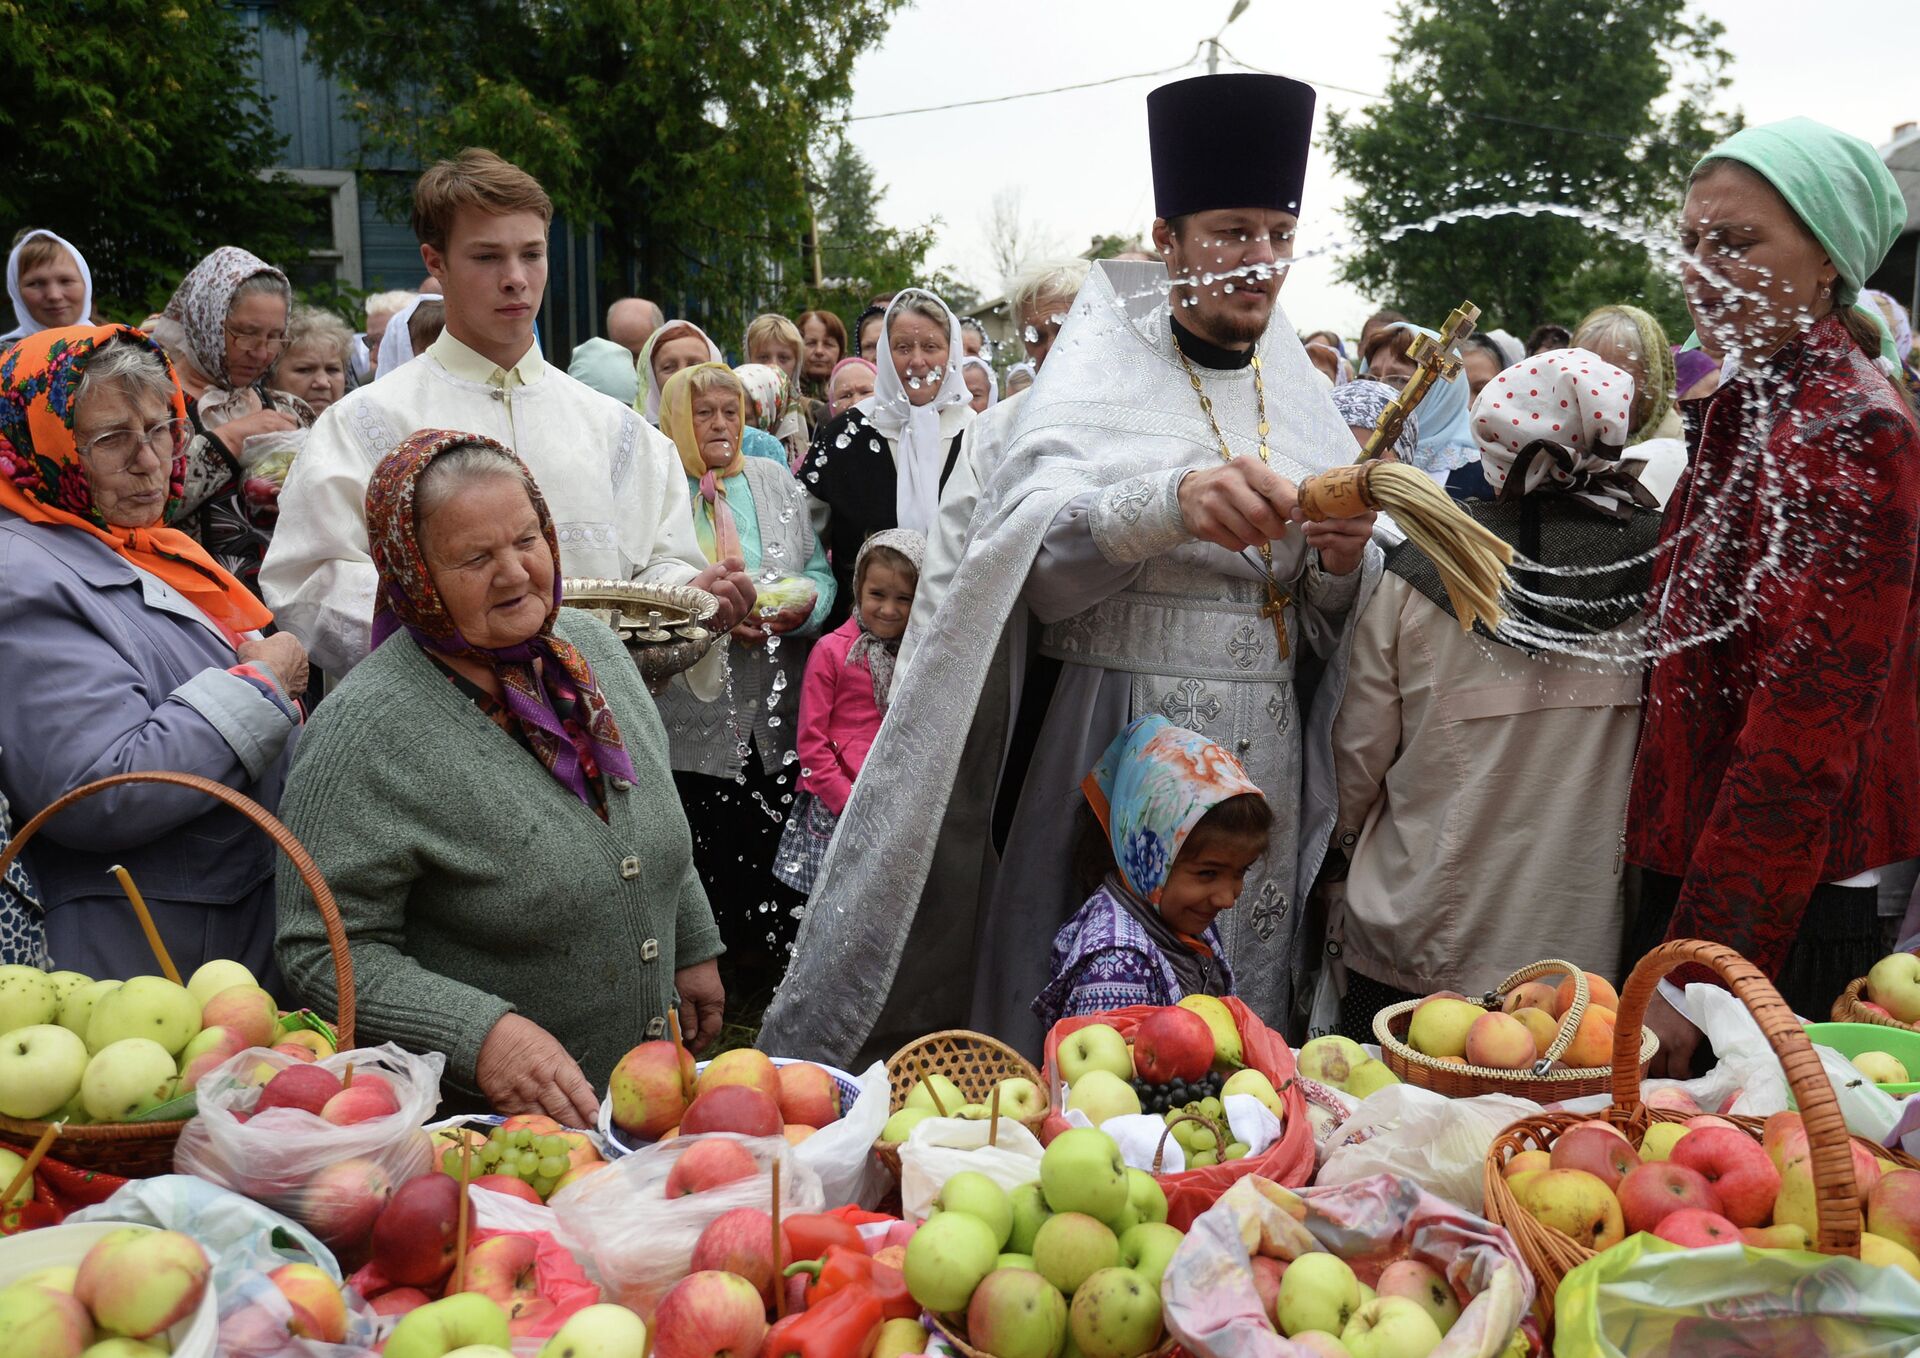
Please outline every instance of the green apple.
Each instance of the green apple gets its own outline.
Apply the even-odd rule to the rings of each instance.
[[[1085,1279],[1101,1269],[1117,1266],[1120,1261],[1118,1241],[1114,1233],[1103,1223],[1081,1213],[1061,1213],[1050,1218],[1037,1233],[1033,1251],[1036,1270],[1064,1294],[1071,1296]]]
[[[126,1038],[106,1045],[87,1063],[80,1087],[82,1102],[89,1116],[100,1122],[124,1122],[165,1102],[178,1077],[173,1058],[160,1043],[144,1038]]]
[[[540,1358],[641,1358],[646,1342],[646,1327],[637,1315],[625,1306],[609,1303],[597,1303],[573,1314],[547,1342],[540,1352]]]
[[[1013,1252],[1030,1254],[1037,1231],[1051,1215],[1041,1185],[1037,1182],[1024,1185],[1014,1190],[1010,1197],[1012,1227],[1006,1248]]]
[[[1061,1075],[1069,1086],[1075,1085],[1091,1070],[1104,1070],[1124,1080],[1134,1075],[1132,1056],[1125,1039],[1115,1028],[1105,1024],[1088,1024],[1065,1036],[1057,1046],[1057,1059]]]
[[[921,1109],[950,1116],[955,1114],[967,1101],[958,1087],[947,1077],[936,1074],[927,1079],[917,1082],[908,1095],[904,1103],[904,1109]],[[939,1099],[936,1107],[935,1094]]]
[[[77,1268],[74,1297],[87,1308],[98,1325],[111,1334],[148,1340],[193,1315],[206,1294],[213,1265],[202,1246],[182,1232],[127,1225],[104,1236],[93,1244]]]
[[[1467,1032],[1487,1011],[1480,1005],[1461,999],[1445,996],[1434,996],[1426,999],[1414,1010],[1408,1031],[1407,1043],[1416,1050],[1431,1057],[1463,1056],[1465,1051]]]
[[[1370,1059],[1364,1048],[1350,1039],[1336,1035],[1326,1035],[1309,1041],[1298,1050],[1298,1069],[1303,1076],[1326,1085],[1342,1086],[1353,1070]]]
[[[1133,1207],[1141,1223],[1165,1223],[1168,1216],[1168,1206],[1164,1192],[1154,1177],[1144,1171],[1130,1167],[1127,1171],[1129,1190],[1129,1205]]]
[[[94,981],[74,989],[61,1001],[57,1022],[84,1039],[87,1033],[92,1013],[100,998],[123,985],[122,981],[115,979]]]
[[[1236,1071],[1244,1065],[1244,1052],[1242,1040],[1232,1013],[1220,998],[1202,994],[1184,996],[1178,1003],[1178,1007],[1190,1010],[1204,1019],[1212,1032],[1215,1045],[1215,1055],[1212,1065],[1213,1070],[1220,1072]]]
[[[1129,1195],[1126,1166],[1114,1139],[1097,1129],[1073,1127],[1060,1133],[1044,1151],[1041,1163],[1041,1183],[1049,1209],[1055,1212],[1080,1212],[1103,1221],[1117,1214],[1126,1205]]]
[[[957,1109],[949,1108],[949,1115],[963,1120],[976,1121],[988,1121],[991,1115],[991,1111],[988,1105],[980,1103],[968,1103],[962,1105]]]
[[[20,1283],[29,1283],[46,1288],[71,1294],[77,1283],[78,1268],[73,1265],[46,1267],[15,1280]]]
[[[460,1347],[447,1353],[443,1358],[515,1358],[511,1351],[492,1344],[480,1344]]]
[[[1284,1123],[1286,1118],[1285,1103],[1269,1078],[1262,1072],[1251,1069],[1244,1069],[1236,1072],[1228,1077],[1222,1086],[1220,1096],[1223,1100],[1229,1096],[1244,1095],[1255,1098]]]
[[[1026,1269],[997,1269],[979,1284],[970,1301],[967,1314],[968,1339],[973,1346],[998,1358],[1055,1358],[1064,1344],[1068,1321],[1067,1303],[1041,1275]]]
[[[1457,1321],[1462,1309],[1452,1285],[1440,1271],[1425,1263],[1411,1258],[1403,1258],[1388,1264],[1378,1278],[1378,1295],[1382,1298],[1401,1297],[1415,1303],[1432,1318],[1441,1334],[1447,1333]]]
[[[1030,1254],[1014,1253],[1003,1253],[998,1256],[995,1267],[996,1272],[1010,1268],[1023,1269],[1031,1271],[1038,1271],[1035,1262]]]
[[[1123,1234],[1119,1240],[1121,1263],[1150,1280],[1157,1287],[1174,1254],[1184,1239],[1184,1232],[1162,1222],[1144,1222]]]
[[[1105,1070],[1094,1069],[1069,1086],[1067,1109],[1083,1112],[1096,1127],[1115,1117],[1140,1114],[1141,1110],[1138,1094],[1124,1079]]]
[[[881,1140],[887,1142],[904,1142],[919,1123],[935,1115],[931,1109],[908,1107],[892,1115],[882,1129]]]
[[[1107,1268],[1087,1279],[1073,1295],[1069,1324],[1074,1340],[1085,1358],[1138,1358],[1156,1347],[1162,1335],[1162,1310],[1158,1287],[1129,1268]]]
[[[994,1232],[996,1252],[1006,1246],[1012,1227],[1012,1210],[1008,1195],[999,1185],[983,1174],[972,1171],[963,1171],[953,1175],[944,1182],[935,1203],[942,1212],[957,1212],[975,1216]]]
[[[512,1342],[507,1315],[495,1301],[477,1292],[464,1292],[422,1305],[402,1317],[382,1350],[384,1358],[443,1358],[463,1347],[484,1344],[507,1349]]]
[[[1340,1338],[1353,1358],[1424,1358],[1442,1343],[1443,1336],[1433,1318],[1415,1302],[1403,1297],[1383,1297],[1364,1303],[1340,1332]]]
[[[237,986],[257,986],[257,979],[244,965],[232,960],[216,959],[202,964],[188,979],[187,988],[193,999],[202,1006],[222,990]]]
[[[69,1358],[80,1353],[94,1339],[94,1325],[86,1309],[72,1295],[24,1283],[17,1283],[0,1291],[0,1353],[10,1358]]]
[[[68,1102],[78,1090],[87,1064],[85,1044],[69,1030],[49,1022],[14,1029],[0,1036],[0,1116],[31,1120],[43,1118]]]
[[[55,990],[57,1002],[63,1002],[67,995],[82,986],[92,983],[93,978],[75,971],[64,970],[46,973],[46,978]],[[47,1021],[58,1022],[57,1017]]]
[[[1024,1121],[1041,1115],[1047,1109],[1047,1100],[1034,1082],[1023,1077],[1011,1077],[1000,1081],[995,1087],[1000,1096],[1000,1112],[1002,1116]]]
[[[1360,1284],[1349,1264],[1331,1253],[1313,1252],[1299,1256],[1287,1266],[1276,1301],[1275,1312],[1281,1331],[1289,1336],[1303,1330],[1319,1330],[1340,1336],[1361,1305]]]
[[[1905,1065],[1890,1054],[1882,1051],[1868,1051],[1851,1058],[1854,1065],[1863,1077],[1876,1084],[1903,1083],[1909,1082],[1909,1073]]]
[[[156,1041],[171,1056],[176,1056],[200,1029],[201,1008],[185,987],[156,976],[137,976],[101,998],[95,1006],[86,1033],[88,1049],[96,1053],[114,1042],[132,1037]]]
[[[1382,1061],[1369,1059],[1358,1066],[1351,1074],[1344,1091],[1358,1098],[1364,1098],[1381,1089],[1401,1082],[1398,1076]]]
[[[0,965],[0,1035],[20,1028],[54,1023],[58,1007],[58,997],[55,987],[46,974],[36,968],[20,965]]]
[[[103,1339],[84,1350],[79,1358],[165,1358],[172,1351],[159,1343],[122,1337],[111,1337]],[[156,1336],[157,1340],[164,1341],[166,1336]]]
[[[977,1218],[961,1213],[943,1213],[922,1224],[909,1241],[904,1262],[904,1272],[911,1297],[922,1306],[937,1313],[950,1314],[964,1309],[981,1280],[993,1271],[1000,1251],[992,1229]],[[387,1358],[395,1358],[389,1346]]]

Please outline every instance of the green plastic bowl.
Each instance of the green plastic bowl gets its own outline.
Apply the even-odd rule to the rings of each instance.
[[[1871,1051],[1885,1052],[1901,1062],[1911,1074],[1920,1074],[1920,1032],[1874,1024],[1838,1022],[1808,1024],[1805,1030],[1810,1041],[1817,1045],[1830,1048],[1849,1058]],[[1897,1099],[1920,1091],[1920,1078],[1909,1082],[1878,1084],[1878,1088]]]

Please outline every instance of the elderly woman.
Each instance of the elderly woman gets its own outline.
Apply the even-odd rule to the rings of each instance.
[[[7,286],[16,324],[0,338],[0,345],[8,344],[43,330],[85,324],[90,320],[93,302],[92,279],[87,263],[79,250],[53,232],[42,229],[26,229],[17,236],[7,261]]]
[[[669,321],[653,333],[641,350],[636,361],[638,391],[634,405],[649,422],[660,427],[660,394],[667,380],[682,369],[706,362],[725,363],[725,354],[700,327],[683,318]]]
[[[1687,449],[1676,389],[1678,380],[1673,352],[1664,329],[1651,314],[1638,307],[1623,304],[1600,307],[1588,315],[1575,331],[1574,345],[1625,371],[1635,382],[1632,428],[1621,463],[1665,505],[1687,464]]]
[[[688,1042],[698,1050],[717,1034],[723,1000],[716,964],[721,942],[693,867],[686,819],[671,791],[664,731],[636,668],[611,630],[583,613],[561,609],[556,529],[525,466],[501,445],[479,436],[425,429],[412,435],[378,466],[367,493],[369,545],[379,578],[373,651],[322,704],[291,771],[281,816],[308,847],[336,897],[352,950],[361,1030],[367,1040],[447,1053],[449,1085],[504,1112],[544,1112],[573,1126],[590,1126],[612,1066],[636,1043],[663,1035],[677,994]],[[279,880],[281,966],[300,999],[332,1013],[335,979],[320,916],[297,873]]]
[[[806,420],[800,409],[801,400],[791,378],[784,369],[761,363],[750,363],[733,370],[746,395],[745,418],[745,450],[748,457],[775,457],[790,468],[797,468],[809,445]]]
[[[738,375],[719,364],[701,364],[673,375],[663,392],[662,424],[680,452],[697,539],[710,561],[737,556],[760,585],[760,609],[733,629],[728,645],[729,693],[701,703],[678,677],[658,699],[680,798],[694,832],[694,857],[710,899],[721,906],[717,917],[727,949],[727,991],[742,1000],[769,996],[782,976],[804,898],[772,876],[782,826],[768,811],[792,806],[797,705],[810,642],[832,606],[835,584],[823,551],[811,529],[803,492],[784,465],[742,452],[749,396]]]
[[[853,406],[873,395],[877,380],[877,365],[866,359],[853,355],[837,363],[828,381],[828,419],[837,418]]]
[[[999,401],[998,379],[989,363],[983,358],[970,354],[961,361],[962,376],[970,395],[969,404],[976,415],[982,415]]]
[[[1672,937],[1726,942],[1769,975],[1797,1013],[1817,1015],[1882,953],[1876,914],[1876,870],[1920,853],[1920,821],[1911,812],[1920,787],[1920,429],[1874,361],[1880,337],[1851,307],[1902,231],[1907,213],[1897,183],[1869,143],[1800,117],[1739,132],[1698,163],[1689,183],[1679,228],[1687,303],[1707,350],[1727,356],[1728,374],[1704,414],[1696,454],[1670,502],[1652,591],[1659,606],[1645,732],[1635,770],[1625,850],[1645,878],[1628,957]],[[1647,1014],[1661,1041],[1660,1069],[1685,1073],[1699,1044],[1662,990]]]
[[[272,615],[187,535],[164,524],[180,495],[189,432],[184,398],[158,345],[129,327],[72,327],[40,332],[13,346],[0,366],[0,674],[9,677],[0,709],[0,790],[23,820],[75,787],[117,773],[158,770],[199,773],[274,809],[299,712],[290,697],[306,687],[306,654],[291,636],[259,637]],[[57,966],[102,978],[151,973],[155,963],[108,869],[121,863],[138,883],[174,959],[186,972],[213,958],[237,959],[262,977],[271,975],[273,846],[241,815],[187,790],[136,783],[85,800],[53,820],[25,850],[44,907],[47,948]]]
[[[296,307],[289,326],[287,346],[272,369],[271,384],[274,390],[300,399],[316,417],[346,393],[355,337],[342,319],[317,307]]]
[[[800,476],[812,501],[815,532],[826,542],[834,565],[838,596],[828,627],[836,627],[851,614],[852,572],[861,544],[874,532],[898,526],[925,535],[937,517],[940,493],[960,454],[962,435],[975,417],[960,361],[964,356],[959,325],[952,311],[933,293],[913,287],[896,295],[883,316],[876,392],[817,431]]]
[[[1481,467],[1480,455],[1469,422],[1471,387],[1466,371],[1435,381],[1415,410],[1420,436],[1413,456],[1401,459],[1422,469],[1456,499],[1490,499],[1493,495]],[[1368,377],[1399,389],[1416,370],[1410,349],[1417,334],[1438,340],[1438,333],[1406,322],[1394,322],[1377,333],[1366,353]]]
[[[153,333],[173,359],[186,395],[192,429],[184,494],[168,521],[189,530],[221,565],[257,591],[257,577],[278,515],[277,486],[247,477],[246,468],[259,457],[261,444],[249,449],[249,439],[310,426],[313,414],[297,397],[271,389],[266,380],[287,344],[292,298],[286,275],[243,249],[221,246],[202,259],[178,286]]]

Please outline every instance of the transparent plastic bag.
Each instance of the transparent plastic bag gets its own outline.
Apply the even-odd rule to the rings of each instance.
[[[1682,1247],[1642,1232],[1580,1265],[1565,1277],[1555,1297],[1556,1352],[1603,1358],[1744,1358],[1752,1355],[1845,1355],[1849,1358],[1895,1358],[1920,1352],[1920,1283],[1900,1269],[1800,1251],[1766,1250],[1731,1244],[1702,1248]]]
[[[910,1222],[925,1219],[946,1180],[961,1171],[981,1172],[1008,1192],[1038,1179],[1043,1148],[1037,1138],[1023,1125],[1010,1117],[1000,1118],[994,1143],[988,1144],[989,1121],[934,1117],[920,1121],[900,1148],[902,1217]]]
[[[439,1102],[439,1082],[445,1058],[437,1053],[418,1055],[389,1044],[340,1052],[315,1064],[341,1077],[351,1065],[354,1080],[381,1078],[392,1087],[398,1111],[349,1125],[335,1125],[304,1109],[278,1107],[254,1114],[261,1090],[254,1073],[263,1065],[277,1072],[302,1062],[282,1053],[256,1047],[210,1071],[197,1088],[199,1112],[183,1129],[173,1157],[175,1169],[255,1199],[296,1220],[333,1248],[349,1248],[364,1240],[391,1191],[432,1166],[431,1144],[423,1126]]]
[[[825,1205],[819,1175],[800,1161],[783,1137],[751,1138],[723,1132],[696,1136],[681,1136],[640,1149],[554,1195],[549,1204],[559,1221],[562,1241],[583,1243],[606,1296],[650,1320],[661,1297],[689,1271],[693,1250],[705,1228],[725,1212],[744,1207],[771,1210],[773,1165],[780,1164],[780,1197],[782,1214],[820,1212]],[[755,1161],[758,1170],[753,1176],[668,1200],[666,1183],[680,1157],[697,1145],[721,1140],[739,1143]]]
[[[1398,1174],[1430,1193],[1478,1213],[1484,1210],[1484,1166],[1492,1141],[1511,1123],[1541,1112],[1539,1104],[1501,1093],[1456,1099],[1405,1083],[1384,1087],[1360,1102],[1352,1115],[1335,1130],[1315,1183],[1322,1186],[1347,1184],[1379,1174]]]

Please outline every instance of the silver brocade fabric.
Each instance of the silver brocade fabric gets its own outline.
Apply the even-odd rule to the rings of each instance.
[[[821,872],[789,969],[763,1021],[760,1046],[780,1054],[844,1064],[857,1055],[885,1004],[922,897],[963,747],[989,665],[1046,532],[1061,509],[1081,494],[1169,468],[1218,466],[1220,447],[1173,349],[1162,268],[1154,263],[1100,263],[1079,295],[1016,424],[1003,465],[985,489],[949,592],[869,755]],[[1354,444],[1283,311],[1277,308],[1259,347],[1266,385],[1272,467],[1292,481],[1352,460]],[[1317,873],[1335,808],[1328,757],[1332,713],[1345,682],[1345,647],[1336,648],[1305,733],[1308,770],[1300,802],[1300,859],[1294,894]],[[1250,371],[1203,373],[1231,450],[1239,457],[1258,453]],[[1371,548],[1350,617],[1357,617],[1381,571],[1380,553]]]

